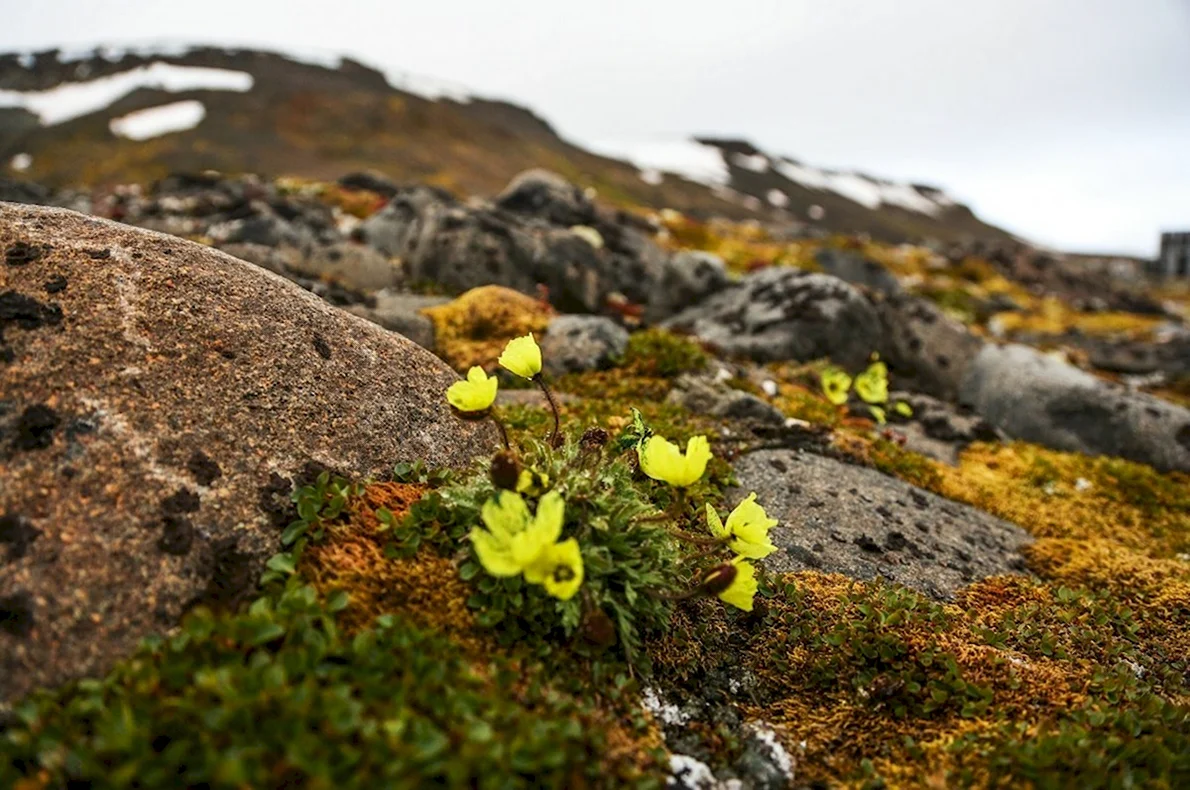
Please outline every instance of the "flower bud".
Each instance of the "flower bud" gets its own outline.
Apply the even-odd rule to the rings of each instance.
[[[521,468],[518,460],[515,454],[506,450],[497,453],[492,459],[490,469],[490,475],[493,485],[498,489],[516,491]]]
[[[738,572],[737,566],[729,562],[717,566],[709,570],[704,576],[699,588],[700,592],[708,596],[717,595],[727,589],[735,579]]]
[[[585,452],[595,452],[603,448],[608,442],[610,438],[608,433],[604,429],[597,427],[590,427],[582,435],[580,442],[581,449]]]

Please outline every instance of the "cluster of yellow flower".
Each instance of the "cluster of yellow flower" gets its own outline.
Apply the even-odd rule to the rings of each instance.
[[[486,571],[493,576],[509,577],[523,574],[528,583],[543,585],[549,594],[561,600],[568,600],[577,592],[583,581],[584,570],[579,544],[573,537],[559,542],[564,520],[564,502],[560,493],[551,490],[540,499],[536,514],[532,515],[520,493],[501,491],[484,505],[480,514],[487,530],[474,529],[469,536],[477,557]]]
[[[493,403],[497,394],[498,384],[496,377],[490,376],[479,366],[473,366],[468,372],[466,379],[452,384],[447,390],[447,401],[461,412],[478,413],[487,411]],[[532,381],[540,375],[542,367],[541,350],[530,334],[510,341],[498,359],[500,365],[516,375]]]
[[[722,601],[750,612],[758,585],[754,566],[747,559],[761,559],[776,550],[769,537],[769,530],[779,522],[769,518],[753,492],[733,510],[724,523],[709,502],[706,507],[707,526],[717,542],[725,544],[737,555],[730,565],[714,568],[704,581],[704,588],[714,590]],[[653,436],[646,440],[638,451],[641,469],[650,477],[681,489],[688,487],[701,479],[712,456],[707,437],[699,436],[689,438],[685,454],[674,444],[663,437]]]
[[[469,537],[479,562],[488,573],[499,578],[523,575],[528,583],[542,585],[549,594],[563,601],[575,596],[585,577],[581,548],[575,538],[561,540],[566,503],[556,489],[542,495],[534,515],[519,492],[502,490],[484,504],[480,515],[486,529],[474,529]],[[710,569],[697,588],[745,611],[751,611],[758,586],[755,569],[748,560],[761,559],[776,550],[769,537],[769,530],[779,522],[767,516],[753,492],[730,513],[725,523],[708,503],[705,514],[712,539],[685,536],[714,547],[727,547],[737,555],[732,561]],[[689,438],[685,452],[662,436],[650,436],[637,449],[641,470],[648,476],[683,491],[701,479],[713,454],[706,436]],[[483,414],[489,410],[496,397],[497,381],[478,366],[471,368],[466,378],[447,389],[447,401],[462,413]],[[514,374],[538,383],[555,406],[541,376],[542,362],[540,349],[531,334],[510,341],[497,362]],[[519,491],[528,487],[518,484]]]

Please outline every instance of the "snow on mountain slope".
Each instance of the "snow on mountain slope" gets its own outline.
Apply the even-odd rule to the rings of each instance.
[[[155,62],[148,66],[137,67],[121,73],[87,81],[69,82],[44,91],[22,91],[0,90],[0,107],[20,107],[35,113],[44,125],[54,125],[104,109],[120,98],[139,88],[151,88],[175,93],[196,90],[211,90],[247,92],[253,87],[254,81],[252,75],[239,71],[174,65],[162,62]]]

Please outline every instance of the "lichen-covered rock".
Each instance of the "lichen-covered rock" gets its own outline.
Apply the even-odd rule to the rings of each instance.
[[[730,283],[724,262],[719,256],[712,253],[699,251],[680,251],[664,262],[656,288],[646,311],[646,320],[659,321],[700,302],[707,297],[726,287]]]
[[[858,368],[867,363],[871,353],[881,347],[882,334],[879,320],[871,304],[852,286],[834,277],[782,267],[771,267],[747,276],[740,284],[722,291],[666,321],[663,326],[692,334],[726,354],[743,356],[758,361],[796,360],[807,361],[827,357],[844,366]]]
[[[972,360],[961,388],[960,399],[1010,436],[1060,450],[1116,456],[1144,463],[1160,470],[1190,471],[1190,410],[1142,393],[1132,392],[1097,378],[1051,356],[1021,345],[987,346]]]
[[[197,602],[230,603],[253,589],[264,561],[278,549],[292,480],[314,464],[358,478],[387,471],[396,462],[418,460],[434,465],[465,465],[498,441],[490,426],[458,420],[446,404],[442,391],[457,377],[440,361],[408,341],[331,307],[276,275],[196,244],[61,210],[0,203],[0,323],[6,363],[0,370],[0,508],[5,534],[20,538],[0,544],[0,698],[11,699],[37,686],[107,669],[148,633],[170,627]]]
[[[963,504],[959,504],[867,468],[849,465],[826,457],[787,450],[762,450],[744,456],[734,464],[739,486],[733,497],[738,500],[753,490],[771,516],[780,520],[771,537],[780,550],[763,561],[771,571],[815,570],[841,573],[856,579],[887,578],[943,600],[964,585],[984,577],[1025,570],[1020,548],[1031,539],[1018,527]]]
[[[968,366],[985,342],[970,332],[959,322],[948,316],[936,305],[922,298],[903,293],[876,300],[875,305],[883,329],[881,349],[900,386],[950,401],[955,399]]]
[[[595,211],[580,190],[555,177],[543,181],[536,176],[515,184],[495,203],[461,203],[445,193],[424,186],[401,190],[383,210],[368,218],[358,229],[359,237],[386,255],[400,257],[411,282],[429,281],[457,292],[494,283],[531,295],[545,289],[552,305],[566,312],[599,312],[614,294],[641,305],[649,299],[665,254],[644,233],[619,216]],[[573,229],[577,224],[593,228],[604,242],[598,249]]]
[[[895,430],[907,438],[906,448],[952,465],[957,465],[961,451],[975,441],[998,441],[1001,437],[1000,432],[982,417],[969,410],[924,394],[898,391],[890,393],[890,403],[908,403],[912,413],[905,422],[897,424]]]
[[[590,225],[594,220],[596,212],[595,206],[582,188],[567,181],[558,174],[542,169],[532,169],[518,174],[496,199],[496,205],[509,211],[543,218],[554,224],[563,226]]]
[[[399,261],[393,261],[373,248],[362,244],[339,243],[330,245],[315,247],[306,255],[298,257],[291,267],[301,275],[339,284],[352,291],[369,292],[399,286],[403,280],[403,273]]]
[[[874,291],[890,295],[902,293],[902,288],[895,275],[882,265],[853,251],[824,247],[815,253],[815,260],[825,273],[850,283],[868,288]]]
[[[623,356],[629,342],[629,334],[625,329],[608,318],[600,316],[568,315],[555,318],[550,322],[541,345],[545,370],[552,375],[606,369]]]
[[[682,407],[694,414],[749,421],[765,424],[779,425],[785,423],[785,416],[777,407],[748,392],[732,388],[724,382],[712,376],[688,374],[682,374],[675,379],[666,401]]]

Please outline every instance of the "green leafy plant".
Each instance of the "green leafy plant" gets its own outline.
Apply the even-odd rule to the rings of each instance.
[[[478,670],[449,639],[414,628],[390,616],[379,617],[373,627],[348,638],[335,626],[336,613],[348,604],[345,592],[320,601],[312,588],[292,583],[236,616],[216,615],[202,608],[191,613],[174,636],[152,639],[104,680],[80,680],[56,691],[40,691],[22,702],[0,734],[0,786],[151,788],[197,787],[274,787],[353,788],[603,786],[657,783],[652,775],[612,776],[599,757],[607,752],[603,728],[587,725],[594,711],[584,702],[536,683],[524,685],[515,667],[497,660]]]

